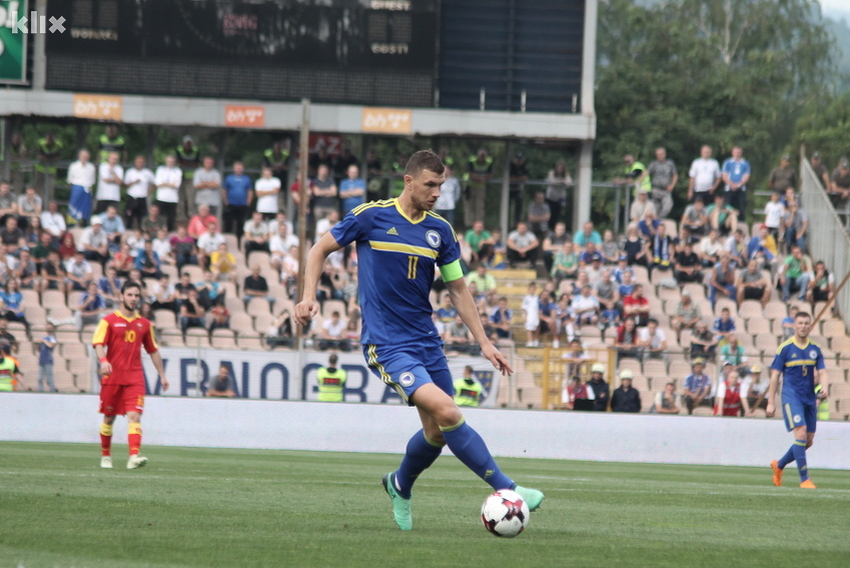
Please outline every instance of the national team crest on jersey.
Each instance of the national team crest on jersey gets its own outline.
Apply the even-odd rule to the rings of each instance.
[[[415,376],[410,372],[405,372],[400,375],[399,380],[399,384],[404,387],[408,387],[412,386],[415,381]]]
[[[441,242],[441,238],[438,232],[433,230],[428,230],[425,236],[428,243],[432,248],[439,249]]]
[[[815,359],[817,355],[816,351],[812,350],[809,351],[809,356],[811,359]]]

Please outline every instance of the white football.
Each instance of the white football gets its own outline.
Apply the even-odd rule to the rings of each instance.
[[[520,534],[528,525],[530,514],[528,505],[520,495],[512,490],[502,489],[488,496],[482,505],[481,514],[482,521],[486,529],[493,534],[499,537],[513,538]]]

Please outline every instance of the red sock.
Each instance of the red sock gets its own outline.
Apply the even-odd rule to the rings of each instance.
[[[100,430],[102,456],[111,456],[111,439],[113,430],[113,426],[110,424],[101,423]]]
[[[128,426],[128,433],[129,455],[138,455],[140,451],[142,432],[140,423],[130,423]]]

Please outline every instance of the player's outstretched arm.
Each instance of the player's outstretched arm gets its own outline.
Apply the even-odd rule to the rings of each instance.
[[[476,306],[463,278],[459,278],[446,283],[453,305],[457,310],[463,321],[471,332],[476,342],[480,345],[483,355],[503,374],[511,374],[513,371],[504,355],[494,346],[487,336],[481,323]]]
[[[299,325],[307,325],[318,312],[319,306],[315,296],[319,280],[325,260],[329,254],[341,248],[329,231],[310,249],[305,266],[303,294],[300,302],[294,307],[294,320]]]
[[[167,391],[169,386],[165,373],[163,362],[161,355],[158,350],[150,354],[151,358],[156,370],[159,375],[162,387],[162,391]]]

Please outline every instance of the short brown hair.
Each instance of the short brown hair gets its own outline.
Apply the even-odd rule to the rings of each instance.
[[[442,161],[436,153],[430,150],[421,150],[414,153],[407,162],[404,175],[409,175],[415,177],[425,169],[439,175],[444,173],[445,167]]]

